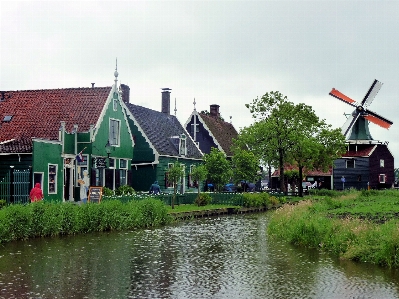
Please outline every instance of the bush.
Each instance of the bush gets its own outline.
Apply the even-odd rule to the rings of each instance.
[[[205,206],[211,203],[212,202],[212,198],[210,194],[204,193],[202,193],[197,196],[194,202],[197,206]]]
[[[115,190],[115,194],[118,195],[132,195],[136,192],[135,191],[131,186],[127,185],[123,185],[121,186]]]
[[[0,210],[7,205],[7,204],[6,200],[2,199],[0,201]]]
[[[261,192],[263,193],[243,193],[243,206],[246,207],[253,207],[257,208],[264,207],[271,203],[269,194],[265,192]]]
[[[106,187],[103,187],[102,190],[102,195],[105,196],[112,196],[114,195],[114,191]]]

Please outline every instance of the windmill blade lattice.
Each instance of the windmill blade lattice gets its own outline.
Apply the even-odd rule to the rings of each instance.
[[[381,88],[383,84],[377,80],[374,81],[363,99],[360,104],[357,102],[334,88],[333,88],[329,94],[334,97],[356,108],[351,115],[344,124],[342,128],[342,133],[346,136],[350,130],[351,130],[355,127],[357,132],[354,138],[357,139],[364,138],[368,139],[372,139],[368,131],[368,125],[367,120],[387,129],[394,123],[372,111],[367,109],[367,108],[372,102]],[[364,133],[362,137],[359,137],[363,134],[359,134],[359,129]],[[359,128],[363,126],[366,128]],[[365,134],[368,137],[364,137]]]

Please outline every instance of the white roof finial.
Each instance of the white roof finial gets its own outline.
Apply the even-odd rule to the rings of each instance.
[[[196,104],[195,98],[194,97],[194,102],[193,103],[194,107],[194,111],[196,111],[196,106],[195,108]]]
[[[175,110],[174,108],[175,116],[176,116],[177,109],[176,106],[176,97],[175,99]]]
[[[115,88],[117,85],[117,79],[118,81],[117,77],[118,78],[117,63],[117,57],[116,59],[116,66],[114,74],[115,78]]]

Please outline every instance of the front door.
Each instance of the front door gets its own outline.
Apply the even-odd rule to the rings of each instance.
[[[74,160],[69,158],[65,158],[67,159],[64,159],[64,201],[69,201],[74,199],[73,184],[73,171],[74,167],[73,166],[73,162]]]

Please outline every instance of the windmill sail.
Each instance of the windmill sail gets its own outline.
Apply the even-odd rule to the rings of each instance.
[[[377,80],[374,81],[363,99],[360,104],[355,101],[334,88],[333,88],[329,94],[330,95],[356,108],[351,115],[344,124],[342,128],[342,133],[346,136],[351,131],[349,139],[354,140],[373,140],[369,132],[368,122],[371,122],[380,126],[387,129],[394,123],[374,112],[366,109],[373,101],[383,84]]]

